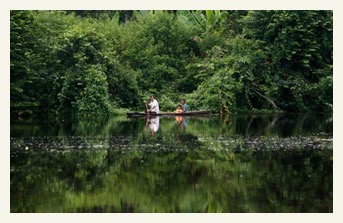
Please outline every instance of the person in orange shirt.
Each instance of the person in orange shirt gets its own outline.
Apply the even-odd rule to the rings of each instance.
[[[182,113],[183,112],[182,107],[182,105],[178,105],[176,110],[175,113]]]

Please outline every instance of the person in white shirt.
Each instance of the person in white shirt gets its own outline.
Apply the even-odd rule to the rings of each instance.
[[[154,113],[158,114],[159,112],[159,104],[158,102],[153,95],[150,98],[151,102],[148,104],[150,108],[148,109],[147,110],[148,113]]]

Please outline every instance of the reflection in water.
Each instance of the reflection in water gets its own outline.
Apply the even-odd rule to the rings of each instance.
[[[151,136],[154,136],[157,131],[158,131],[159,125],[159,121],[160,117],[158,116],[151,116],[147,118],[147,124],[149,127]]]
[[[243,116],[178,119],[174,118],[142,119],[128,119],[124,117],[116,117],[106,120],[40,123],[31,121],[11,121],[11,212],[58,212],[121,212],[166,213],[223,212],[248,213],[271,212],[333,212],[333,158],[332,121],[329,117],[277,115],[279,116]],[[142,129],[147,129],[155,134],[154,140],[148,140]]]
[[[188,119],[186,117],[182,116],[176,116],[175,119],[177,123],[178,124],[180,129],[183,130],[184,130],[184,129],[187,125]]]

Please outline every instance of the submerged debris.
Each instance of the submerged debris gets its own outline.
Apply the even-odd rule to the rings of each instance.
[[[314,150],[323,149],[333,149],[333,142],[332,138],[319,138],[318,136],[310,137],[262,137],[246,138],[234,136],[230,137],[221,136],[217,138],[211,137],[199,137],[198,139],[188,143],[183,142],[173,141],[167,138],[163,138],[158,142],[149,142],[137,140],[132,137],[124,136],[96,137],[87,137],[67,136],[65,137],[45,137],[11,138],[10,141],[11,151],[12,155],[16,151],[24,151],[28,152],[35,151],[65,151],[72,150],[95,149],[109,149],[122,152],[122,153],[137,150],[148,152],[166,152],[170,151],[185,152],[190,152],[195,149],[206,149],[212,151],[239,151],[246,150],[269,151],[303,149],[310,149]]]

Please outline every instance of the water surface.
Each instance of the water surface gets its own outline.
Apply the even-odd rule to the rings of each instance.
[[[107,119],[77,120],[11,120],[11,212],[26,212],[39,213],[46,212],[67,213],[101,212],[186,213],[210,213],[214,212],[233,213],[254,213],[333,212],[333,162],[332,115],[237,115],[224,117],[219,116],[186,118],[165,117],[149,120],[142,118],[130,119],[124,116],[120,116]]]

